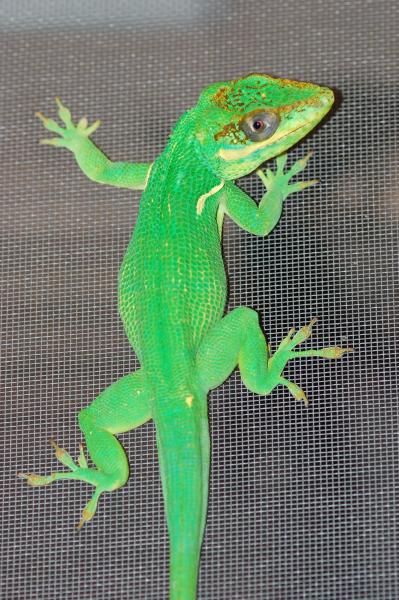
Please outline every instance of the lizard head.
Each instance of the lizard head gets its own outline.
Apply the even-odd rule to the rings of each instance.
[[[334,102],[334,95],[330,89],[312,84],[277,78],[262,74],[250,74],[244,78],[236,80],[214,84],[204,89],[193,112],[195,127],[195,134],[201,154],[213,172],[223,179],[235,179],[250,173],[265,161],[280,154],[292,146],[313,129],[329,110]]]

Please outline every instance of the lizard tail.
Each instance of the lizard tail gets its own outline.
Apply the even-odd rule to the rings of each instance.
[[[190,394],[182,399],[180,394],[179,402],[175,398],[168,401],[168,409],[156,420],[157,442],[162,483],[170,541],[170,593],[169,600],[195,600],[197,596],[197,587],[199,560],[206,517],[209,473],[209,432],[206,411],[202,410],[206,403],[206,397],[200,400]]]

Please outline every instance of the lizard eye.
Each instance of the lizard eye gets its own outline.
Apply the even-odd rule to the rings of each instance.
[[[272,136],[278,127],[279,121],[277,114],[273,112],[263,111],[257,111],[247,114],[241,121],[239,125],[240,127],[247,137],[253,141],[262,141]]]

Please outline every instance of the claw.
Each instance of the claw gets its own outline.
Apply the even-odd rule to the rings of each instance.
[[[43,139],[39,140],[39,144],[44,145],[50,145],[55,146],[62,147],[66,146],[66,141],[60,138],[50,138],[48,139]]]
[[[311,157],[313,156],[314,152],[313,150],[310,150],[303,158],[298,160],[296,164],[297,164],[300,166],[300,170],[304,169],[306,166]]]
[[[299,401],[303,401],[305,407],[308,407],[309,403],[308,399],[305,393],[299,386],[292,382],[282,377],[280,379],[280,383],[286,387],[288,388],[289,392],[293,395],[295,399]]]
[[[87,128],[84,133],[85,133],[85,136],[88,137],[97,130],[97,129],[101,124],[101,120],[96,120],[91,126],[87,127]]]
[[[314,151],[312,148],[301,160],[306,162],[314,155]]]
[[[286,164],[288,154],[286,153],[282,153],[284,154],[280,154],[276,159],[276,162],[277,170],[283,170]]]
[[[84,453],[84,449],[82,444],[79,444],[80,451],[78,459],[78,463],[81,468],[88,468],[88,465],[85,454]]]
[[[335,346],[333,347],[325,348],[321,350],[319,356],[324,357],[322,358],[336,359],[342,357],[344,353],[350,352],[354,352],[354,348],[343,348]]]
[[[31,473],[26,474],[18,472],[17,477],[24,479],[26,479],[28,484],[34,487],[40,486],[47,485],[53,481],[54,480],[53,475],[45,476],[36,475]]]
[[[276,353],[282,350],[291,344],[292,340],[292,337],[296,331],[295,328],[291,328],[288,332],[286,336],[280,343],[276,350]]]
[[[96,491],[90,501],[87,503],[82,512],[82,516],[77,527],[80,531],[85,523],[89,522],[94,516],[96,512],[98,501],[101,491],[97,490]]]
[[[307,188],[308,187],[318,184],[320,180],[318,179],[313,179],[313,180],[297,182],[288,186],[289,191],[289,195],[290,194],[301,191]]]
[[[302,158],[296,161],[291,168],[288,173],[290,178],[294,176],[305,169],[309,160],[313,156],[314,152],[315,151],[311,150]]]
[[[308,181],[298,182],[299,188],[299,190],[302,190],[308,187],[318,184],[320,181],[318,178],[311,180]],[[296,185],[295,183],[294,185]]]
[[[79,131],[83,131],[87,128],[88,124],[88,121],[86,117],[84,117],[80,119],[78,123],[77,128]]]
[[[55,100],[57,104],[59,111],[58,109],[58,114],[61,119],[67,127],[67,128],[72,126],[72,119],[71,114],[69,110],[66,106],[64,106],[59,97],[56,97]]]
[[[36,115],[42,122],[44,124],[45,128],[52,132],[56,133],[62,136],[64,132],[64,129],[57,124],[54,120],[46,117],[41,113],[37,111]]]
[[[351,348],[343,348],[335,346],[334,347],[322,348],[323,349],[313,350],[313,349],[301,351],[291,351],[291,358],[306,357],[319,357],[323,358],[334,359],[341,358],[345,353],[355,351]]]
[[[296,334],[292,339],[292,344],[291,348],[298,344],[302,343],[304,341],[309,338],[312,332],[313,325],[317,322],[317,318],[313,318],[309,323],[309,324],[302,327]]]
[[[266,171],[261,170],[260,168],[255,171],[260,178],[265,187],[267,188],[270,182],[269,178],[273,176],[273,174],[271,170],[270,169],[266,169]]]
[[[83,528],[84,524],[88,522],[93,518],[94,514],[87,510],[87,508],[85,507],[82,512],[82,516],[77,526],[78,531],[79,530]]]
[[[38,118],[45,124],[47,123],[48,119],[44,114],[38,111],[36,113],[35,111],[35,116]]]
[[[77,465],[75,463],[72,458],[66,450],[59,447],[55,441],[54,439],[50,439],[49,441],[51,445],[55,450],[56,458],[63,464],[69,468],[73,471],[77,469]]]

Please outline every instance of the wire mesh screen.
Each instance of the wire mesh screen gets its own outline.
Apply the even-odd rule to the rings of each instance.
[[[285,374],[306,390],[312,402],[307,410],[280,387],[265,399],[246,391],[237,372],[209,397],[212,449],[210,505],[200,571],[199,598],[206,600],[311,600],[395,600],[399,599],[398,552],[399,449],[397,388],[398,286],[398,111],[397,107],[399,6],[392,0],[323,2],[319,0],[268,2],[173,0],[60,2],[3,0],[0,4],[1,64],[1,368],[2,436],[3,440],[1,598],[46,600],[130,598],[140,600],[166,598],[168,547],[153,427],[151,423],[121,437],[130,460],[131,476],[125,488],[102,497],[96,518],[79,533],[75,530],[83,507],[91,494],[90,486],[72,481],[34,489],[16,479],[16,471],[47,473],[60,467],[47,441],[52,436],[75,457],[82,438],[75,416],[107,385],[138,367],[117,314],[117,273],[137,215],[140,193],[96,185],[84,177],[67,151],[37,145],[44,132],[33,111],[55,116],[54,96],[59,95],[77,116],[104,120],[93,139],[114,160],[150,161],[160,152],[177,117],[195,102],[203,86],[256,71],[332,86],[341,93],[337,108],[325,124],[290,153],[291,162],[312,148],[316,151],[305,177],[319,177],[322,183],[288,199],[281,222],[268,238],[256,238],[227,221],[223,241],[230,288],[229,307],[245,305],[256,309],[273,348],[289,329],[320,317],[309,346],[351,345],[356,352],[338,361],[306,359],[290,364]],[[256,199],[262,195],[261,181],[254,174],[238,183]]]

